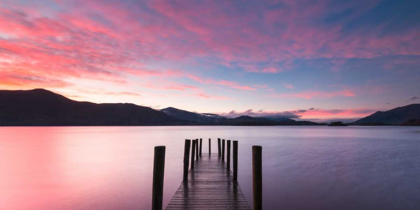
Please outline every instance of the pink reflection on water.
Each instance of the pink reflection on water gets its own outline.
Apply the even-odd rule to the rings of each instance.
[[[1,133],[4,138],[0,143],[0,166],[2,170],[0,177],[0,209],[93,209],[146,209],[149,204],[151,184],[150,179],[152,167],[151,155],[153,143],[148,144],[143,141],[137,141],[132,135],[114,131],[115,128],[106,129],[72,128],[44,128],[1,128]]]
[[[11,129],[2,128],[2,138],[0,150],[3,158],[0,159],[0,167],[3,169],[0,178],[0,187],[3,191],[1,198],[2,208],[7,209],[34,209],[33,206],[45,206],[46,203],[50,203],[51,198],[57,194],[57,189],[62,189],[60,180],[52,178],[55,177],[61,177],[61,169],[58,157],[57,141],[49,141],[48,138],[55,138],[56,132],[52,130],[45,130],[41,133],[34,129],[29,130],[25,130],[10,128]],[[44,180],[43,177],[52,177],[48,180]],[[6,138],[13,135],[13,139]]]
[[[349,127],[333,128],[325,126],[317,127],[307,126],[297,127],[279,126],[257,127],[216,126],[166,127],[0,127],[0,210],[78,210],[99,209],[104,210],[123,209],[150,210],[151,201],[153,154],[153,146],[164,144],[167,148],[166,153],[164,195],[164,207],[169,201],[182,181],[182,160],[184,139],[207,137],[213,139],[212,151],[217,151],[216,137],[239,140],[239,167],[238,180],[249,204],[252,205],[251,164],[251,147],[255,144],[263,145],[264,191],[264,205],[269,209],[312,209],[317,206],[321,209],[387,209],[380,207],[396,206],[400,209],[419,209],[419,179],[420,169],[413,166],[420,166],[418,128],[398,127]],[[203,151],[208,151],[206,138],[203,138]]]

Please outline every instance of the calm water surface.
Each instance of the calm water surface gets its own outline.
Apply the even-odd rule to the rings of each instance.
[[[182,161],[184,138],[203,138],[203,153],[208,151],[208,138],[213,138],[212,150],[217,152],[217,137],[239,140],[239,182],[250,205],[252,201],[251,170],[251,145],[263,145],[264,209],[393,209],[420,210],[420,128],[410,127],[227,127],[223,126],[213,127],[190,127],[6,127],[0,128],[0,210],[84,210],[91,209],[116,210],[124,209],[149,210],[151,206],[153,147],[159,145],[167,145],[165,176],[164,205],[165,207],[182,181]]]

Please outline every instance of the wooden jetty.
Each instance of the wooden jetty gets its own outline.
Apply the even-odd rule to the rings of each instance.
[[[233,141],[233,173],[230,169],[231,141],[227,139],[227,151],[225,151],[225,140],[223,138],[222,152],[219,139],[218,144],[218,153],[202,153],[202,139],[196,139],[194,140],[185,140],[184,155],[184,168],[183,181],[166,208],[168,210],[178,210],[182,209],[189,210],[207,209],[212,210],[251,210],[242,191],[237,181],[238,165],[238,141]],[[254,146],[253,149],[253,200],[255,210],[262,210],[262,178],[261,155],[261,146]],[[155,160],[154,171],[152,210],[162,210],[163,176],[162,166],[155,164],[158,162],[164,165],[161,161],[163,154],[157,154],[155,149],[155,159],[158,158],[158,161]],[[160,149],[164,153],[164,149],[160,145]],[[211,139],[209,139],[209,147],[211,144]],[[225,158],[225,152],[227,157]]]
[[[222,163],[215,153],[212,155],[206,155],[197,161],[196,160],[194,169],[189,171],[187,181],[182,182],[180,186],[166,208],[168,210],[191,209],[224,209],[251,210],[237,182],[233,180],[233,175],[232,171],[226,169],[226,164]]]

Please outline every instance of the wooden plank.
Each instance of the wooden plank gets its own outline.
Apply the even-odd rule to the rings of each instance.
[[[233,171],[227,170],[226,163],[217,156],[215,155],[206,155],[195,162],[195,167],[188,172],[188,181],[183,181],[166,208],[168,210],[186,209],[189,210],[201,209],[218,210],[228,209],[241,210],[250,210],[250,208],[243,193],[240,188],[239,184],[233,180]]]

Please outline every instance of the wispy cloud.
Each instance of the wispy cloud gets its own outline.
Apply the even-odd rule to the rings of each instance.
[[[301,98],[305,99],[320,98],[331,98],[339,96],[344,97],[355,97],[356,95],[354,91],[352,90],[346,89],[348,90],[334,91],[329,91],[331,92],[325,91],[307,91],[294,93],[274,94],[267,95],[268,97],[277,98]]]
[[[262,85],[258,85],[254,84],[256,85],[252,85],[257,88],[264,89],[268,88],[268,85],[266,84]]]
[[[178,94],[194,94],[199,98],[224,98],[223,93],[210,91],[216,88],[227,88],[242,91],[240,100],[248,101],[249,97],[257,97],[258,89],[279,93],[267,96],[274,98],[298,98],[303,99],[345,97],[356,97],[375,90],[358,91],[357,87],[373,77],[381,76],[380,84],[398,92],[404,92],[403,87],[385,82],[396,77],[403,82],[412,81],[419,69],[420,43],[420,31],[416,22],[418,18],[415,1],[397,1],[398,8],[380,1],[314,1],[309,4],[304,1],[283,1],[280,7],[278,2],[270,0],[256,4],[250,1],[218,2],[207,0],[198,2],[194,0],[154,1],[102,1],[96,0],[54,1],[44,0],[32,1],[30,5],[25,0],[2,1],[0,11],[0,88],[15,89],[42,87],[57,90],[67,90],[77,96],[77,89],[89,89],[93,84],[112,90],[136,93],[136,87],[146,84],[154,84],[155,95],[174,96]],[[346,83],[347,87],[335,91],[319,88],[315,90],[299,91],[294,86],[305,82],[311,87],[322,83]],[[368,69],[366,62],[377,60],[369,71],[357,73],[357,69]],[[325,68],[314,69],[310,64],[329,63]],[[396,75],[390,70],[405,70],[404,74]],[[156,78],[160,78],[163,85],[155,85]],[[201,104],[204,109],[210,110],[212,107]],[[164,103],[151,99],[150,103]],[[265,84],[258,87],[252,84]],[[148,99],[147,94],[141,94]]]
[[[255,67],[251,67],[250,69],[249,66],[246,70],[246,71],[256,73],[278,73],[284,71],[281,68],[277,67],[278,68],[274,67],[266,67],[262,69],[258,69]]]
[[[294,89],[295,87],[291,84],[283,84],[285,88],[290,89]]]
[[[203,93],[195,93],[197,94],[192,94],[192,96],[194,96],[207,99],[225,100],[228,100],[229,98],[230,97],[218,96],[214,96]]]
[[[185,76],[197,82],[204,84],[213,84],[217,85],[226,86],[236,89],[243,90],[248,90],[255,91],[256,89],[252,87],[244,85],[239,85],[237,82],[224,80],[223,80],[203,79],[197,76],[191,75],[187,75]]]
[[[140,86],[151,89],[160,90],[166,90],[183,91],[189,91],[194,90],[192,91],[199,90],[201,89],[195,86],[173,83],[160,85],[151,83],[147,83]]]
[[[255,117],[282,118],[288,118],[300,120],[312,120],[316,119],[316,121],[323,121],[326,119],[342,119],[349,118],[354,119],[364,117],[377,111],[373,109],[328,109],[313,108],[298,110],[280,111],[270,111],[262,110],[254,111],[253,109],[249,109],[245,111],[239,111],[233,110],[229,112],[220,114],[227,117],[236,117],[244,115],[249,116]]]
[[[237,117],[245,115],[245,116],[260,117],[266,117],[285,118],[299,118],[300,116],[299,114],[304,112],[307,110],[301,110],[287,111],[277,112],[273,111],[273,112],[261,110],[255,111],[253,109],[249,109],[245,111],[239,111],[233,110],[227,113],[223,113],[220,115],[224,116],[234,118],[232,117]]]

